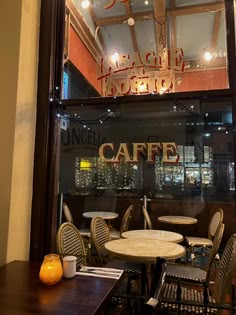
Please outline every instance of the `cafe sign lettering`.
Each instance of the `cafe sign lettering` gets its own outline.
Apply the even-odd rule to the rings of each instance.
[[[119,163],[121,160],[127,163],[138,163],[140,159],[141,154],[146,157],[146,162],[153,165],[156,155],[162,156],[162,163],[178,163],[179,159],[179,155],[176,143],[172,142],[150,142],[148,143],[132,143],[131,146],[127,143],[120,143],[119,146],[114,145],[114,143],[106,143],[102,144],[99,148],[99,157],[103,159],[106,163]]]
[[[164,48],[161,52],[157,53],[153,51],[148,51],[143,53],[133,52],[133,54],[120,54],[115,62],[108,58],[101,58],[98,71],[98,80],[103,80],[105,88],[105,95],[109,96],[120,95],[137,94],[154,93],[167,92],[171,90],[173,86],[172,77],[169,75],[173,72],[184,72],[185,65],[182,59],[183,55],[183,51],[180,47],[175,50],[175,56],[171,55],[170,50]]]
[[[116,3],[116,0],[106,0],[106,5],[104,7],[105,9],[109,9],[113,7]],[[124,3],[129,1],[128,0],[119,0],[120,3]]]

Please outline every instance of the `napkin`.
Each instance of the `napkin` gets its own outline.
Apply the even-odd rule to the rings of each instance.
[[[98,277],[102,278],[119,279],[123,273],[123,270],[111,268],[95,267],[83,266],[77,273],[76,271],[76,275],[85,276]]]

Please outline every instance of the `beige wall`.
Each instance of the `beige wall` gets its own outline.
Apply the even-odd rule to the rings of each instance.
[[[0,177],[1,181],[0,194],[0,265],[16,259],[21,260],[27,260],[29,253],[30,223],[32,191],[34,147],[36,104],[37,82],[38,46],[40,9],[40,0],[8,0],[6,1],[0,1],[0,105],[1,112],[0,117]]]

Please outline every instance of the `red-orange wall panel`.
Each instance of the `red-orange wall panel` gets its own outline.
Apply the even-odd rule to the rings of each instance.
[[[97,64],[95,60],[91,55],[87,48],[83,43],[80,38],[77,34],[72,26],[70,26],[69,42],[68,57],[69,59],[84,76],[93,86],[101,95],[101,81],[97,79]]]
[[[175,88],[176,92],[195,91],[206,90],[227,89],[228,87],[228,81],[227,70],[223,69],[220,69],[216,70],[199,71],[193,72],[185,72],[183,75],[182,81],[179,86],[177,83]]]

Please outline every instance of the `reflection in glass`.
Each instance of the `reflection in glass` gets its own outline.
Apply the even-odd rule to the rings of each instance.
[[[60,180],[60,192],[99,193],[104,190],[111,190],[118,194],[125,192],[140,195],[145,194],[150,197],[166,194],[178,199],[189,198],[196,195],[200,195],[209,200],[233,200],[234,183],[233,144],[231,98],[216,102],[209,101],[201,102],[197,99],[183,101],[171,100],[158,104],[156,102],[140,103],[134,105],[120,104],[115,108],[107,105],[76,106],[74,110],[65,111],[68,117],[80,117],[77,124],[74,122],[69,125],[67,130],[62,130]],[[163,152],[153,152],[153,163],[147,163],[146,151],[139,154],[138,163],[132,163],[133,153],[133,143],[140,143],[144,146],[148,143],[157,143],[161,147],[162,143],[175,142],[179,155],[179,159],[170,155],[169,163],[163,162],[162,156]],[[122,158],[115,163],[108,162],[99,156],[99,147],[104,143],[114,144],[114,149],[109,148],[104,154],[108,160],[117,153],[120,143],[125,143],[129,152],[130,163],[126,163]],[[103,123],[99,123],[99,117],[108,112],[108,107],[112,112]],[[83,126],[80,120],[92,122],[87,128]]]

